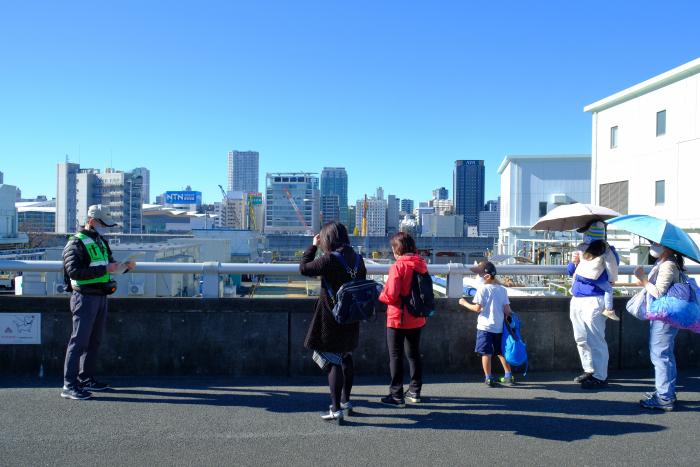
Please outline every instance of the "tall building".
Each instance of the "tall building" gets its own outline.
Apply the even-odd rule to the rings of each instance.
[[[356,206],[348,206],[348,221],[346,225],[348,232],[348,233],[352,235],[356,227],[357,227],[356,222]]]
[[[387,210],[386,225],[387,233],[391,235],[399,231],[399,224],[401,219],[400,214],[400,200],[394,195],[389,194],[387,200]]]
[[[228,153],[228,191],[241,191],[247,193],[257,193],[259,190],[259,153],[256,151],[239,151],[233,150]]]
[[[19,232],[18,227],[18,219],[17,210],[15,206],[16,191],[16,187],[12,185],[8,185],[0,184],[0,250],[24,247],[28,240],[27,234]]]
[[[666,219],[684,229],[692,230],[694,236],[700,227],[700,211],[697,200],[697,175],[700,170],[700,69],[700,57],[586,106],[583,111],[590,112],[592,119],[592,203],[610,208],[622,214],[643,213]]]
[[[445,187],[441,187],[436,189],[432,191],[433,197],[433,199],[440,200],[447,200],[449,196],[448,195],[448,191]]]
[[[484,204],[485,190],[485,168],[483,160],[456,160],[453,175],[453,202],[455,210],[455,214],[463,216],[465,225],[477,226],[478,222],[478,214],[482,209]]]
[[[142,204],[150,204],[150,170],[144,167],[138,167],[140,168],[133,169],[131,173],[135,176],[141,176],[142,180],[142,197],[143,195]]]
[[[414,201],[409,199],[401,199],[400,205],[401,207],[400,211],[409,214],[413,213],[414,207]]]
[[[374,198],[367,199],[367,210],[366,214],[367,222],[367,236],[385,236],[386,232],[387,200]],[[355,221],[357,227],[360,231],[362,235],[362,222],[364,199],[356,201],[356,217]]]
[[[347,195],[348,187],[348,176],[345,168],[341,167],[324,167],[321,173],[321,196],[330,196],[334,195],[338,196],[339,217],[329,217],[324,210],[324,222],[328,222],[332,220],[338,220],[347,225],[349,219],[348,214],[348,199]]]
[[[276,234],[300,234],[305,235],[320,231],[320,200],[319,179],[317,175],[312,173],[267,173],[266,178],[266,186],[265,233]]]
[[[76,198],[77,176],[80,171],[80,164],[66,162],[57,164],[56,199],[55,233],[71,233],[76,231],[78,227],[78,221],[76,215]]]
[[[376,199],[382,200],[383,198],[384,200],[384,190],[381,186],[376,189]]]
[[[0,185],[3,184],[4,184],[4,175],[2,171],[0,171]]]
[[[76,177],[76,219],[80,224],[84,223],[87,217],[87,212],[90,205],[101,204],[103,208],[119,226],[122,233],[142,233],[142,180],[141,176],[132,172],[124,172],[109,168],[103,173],[93,169],[81,170]]]
[[[338,221],[340,220],[340,213],[339,196],[334,194],[335,195],[321,195],[321,208],[322,218],[321,223],[324,224],[329,222]]]

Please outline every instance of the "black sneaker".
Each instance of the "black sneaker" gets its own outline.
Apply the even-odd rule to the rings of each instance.
[[[380,399],[381,403],[399,408],[404,408],[405,406],[405,401],[403,398],[399,399],[395,398],[391,394]]]
[[[582,383],[582,382],[587,380],[593,376],[593,374],[591,373],[585,372],[579,375],[580,376],[575,377],[573,381],[576,383]]]
[[[494,387],[495,385],[495,381],[493,377],[487,377],[484,379],[484,383],[489,387]]]
[[[419,393],[411,391],[407,391],[405,394],[405,398],[408,402],[415,403],[421,403],[421,398]]]
[[[581,389],[598,389],[605,388],[609,385],[607,380],[601,380],[592,376],[591,377],[581,382]]]
[[[60,395],[62,398],[76,400],[84,400],[91,399],[92,396],[90,392],[74,387],[66,387],[64,386]]]
[[[79,381],[78,384],[80,389],[93,392],[106,391],[112,388],[107,384],[99,382],[92,378],[85,381]]]

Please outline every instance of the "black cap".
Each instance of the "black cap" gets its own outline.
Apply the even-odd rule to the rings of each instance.
[[[470,267],[470,271],[476,274],[488,274],[492,276],[492,277],[496,275],[496,268],[494,264],[488,261],[482,261],[477,265],[471,268]]]

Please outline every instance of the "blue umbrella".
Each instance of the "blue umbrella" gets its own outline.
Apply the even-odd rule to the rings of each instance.
[[[644,238],[673,250],[691,259],[696,262],[700,262],[700,249],[685,231],[666,220],[647,215],[624,215],[604,221],[608,224],[620,229],[625,230]]]

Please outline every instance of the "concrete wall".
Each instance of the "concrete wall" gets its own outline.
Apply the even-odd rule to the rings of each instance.
[[[209,300],[182,298],[170,299],[123,298],[111,299],[107,334],[101,348],[99,363],[101,375],[266,375],[278,376],[319,374],[310,357],[310,351],[303,348],[303,341],[310,321],[313,299],[219,299]],[[67,299],[55,297],[10,297],[0,297],[0,312],[42,312],[42,345],[0,345],[0,375],[37,375],[42,364],[46,375],[60,375],[71,325]],[[564,298],[543,298],[511,298],[513,309],[519,311],[523,324],[523,335],[528,345],[531,371],[581,371],[568,316],[568,300]],[[430,373],[477,373],[481,371],[479,357],[474,353],[476,314],[464,311],[453,299],[440,299],[437,315],[430,319],[422,339],[425,372]],[[611,369],[650,367],[648,349],[648,324],[637,320],[623,312],[625,299],[616,299],[615,305],[623,320],[619,323],[607,321],[607,339],[609,344]],[[383,309],[377,321],[362,324],[360,345],[354,354],[357,374],[387,375],[388,369]],[[682,331],[677,338],[676,352],[680,368],[700,366],[700,335]]]

